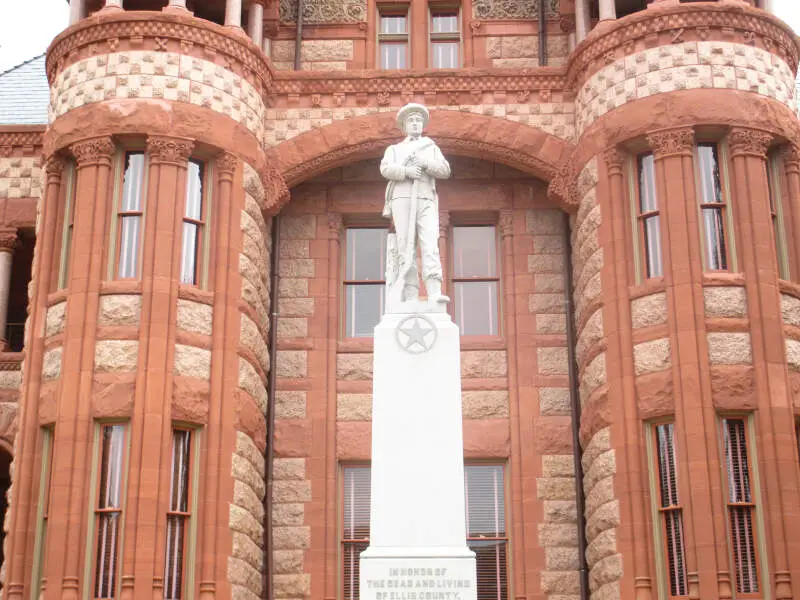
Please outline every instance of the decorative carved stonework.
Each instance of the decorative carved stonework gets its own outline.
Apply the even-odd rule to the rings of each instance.
[[[195,143],[191,140],[180,138],[153,136],[147,137],[147,152],[150,159],[151,163],[156,164],[163,163],[186,167]]]
[[[693,147],[695,143],[695,135],[693,127],[684,127],[660,131],[647,134],[647,141],[653,151],[654,158],[659,159],[674,155],[687,154],[691,155]]]
[[[43,132],[0,132],[0,147],[4,148],[9,147],[12,152],[14,147],[31,148],[37,148],[42,146],[43,140]]]
[[[272,214],[276,214],[278,210],[289,201],[290,195],[289,189],[283,176],[280,171],[272,167],[268,167],[261,175],[263,185],[265,193],[265,203],[264,210]]]
[[[743,155],[751,155],[766,158],[767,151],[773,139],[773,135],[767,132],[755,129],[747,128],[733,128],[728,136],[728,140],[732,156]]]
[[[13,228],[0,228],[0,252],[13,252],[17,246],[18,240],[18,236],[17,229]]]
[[[76,159],[77,167],[80,168],[96,164],[110,164],[111,159],[115,150],[114,143],[110,137],[106,136],[103,137],[93,138],[76,143],[71,146],[70,150]]]
[[[573,155],[561,165],[557,174],[552,178],[548,187],[548,198],[554,203],[566,207],[577,207],[579,203],[577,184],[577,180],[579,172],[575,163],[575,159]]]
[[[439,239],[446,238],[450,227],[450,212],[442,210],[443,211],[439,211]]]
[[[240,162],[239,157],[227,152],[223,152],[216,157],[216,165],[221,175],[232,176]]]
[[[616,147],[610,147],[603,152],[603,156],[609,175],[615,175],[622,174],[622,172],[624,161],[624,154]]]
[[[61,178],[65,165],[64,160],[60,157],[56,155],[52,155],[45,159],[44,167],[47,177],[48,182],[57,183]]]
[[[336,240],[340,240],[343,228],[343,219],[341,213],[332,212],[328,214],[328,231],[329,239]]]
[[[538,19],[540,0],[476,0],[473,5],[473,14],[474,18],[487,20],[501,19],[505,20],[514,19]],[[558,16],[559,12],[559,0],[544,0],[546,3],[546,13],[548,17]]]
[[[574,32],[576,29],[576,20],[574,14],[570,14],[566,15],[562,15],[560,18],[559,25],[562,33],[568,34]]]
[[[501,236],[503,238],[507,238],[513,235],[513,210],[501,210],[499,214],[499,220]]]
[[[787,144],[782,148],[781,152],[787,172],[800,173],[800,147],[794,144]]]
[[[303,24],[326,24],[357,23],[366,21],[367,7],[366,0],[341,0],[334,2],[326,0],[304,0]],[[286,23],[295,23],[297,19],[297,2],[290,0],[280,0],[280,21]]]

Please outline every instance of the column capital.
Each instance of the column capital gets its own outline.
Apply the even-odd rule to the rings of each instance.
[[[66,165],[62,157],[55,155],[50,155],[44,159],[44,167],[48,183],[55,183],[59,182],[61,178]]]
[[[232,176],[240,162],[239,158],[233,154],[226,152],[219,153],[216,158],[216,164],[221,175],[225,175]]]
[[[0,228],[0,252],[6,252],[13,253],[17,245],[18,237],[18,233],[16,228]]]
[[[70,150],[75,157],[78,169],[88,166],[101,164],[110,165],[111,159],[115,150],[115,146],[111,137],[107,136],[92,138],[78,142],[70,146]]]
[[[152,164],[173,164],[182,167],[186,167],[194,147],[194,141],[189,139],[164,136],[149,136],[147,139],[147,153]]]
[[[624,154],[618,147],[614,146],[608,148],[603,151],[603,159],[606,165],[609,175],[613,175],[622,174],[622,171],[624,163]]]
[[[653,152],[655,159],[660,159],[675,155],[680,155],[691,154],[695,143],[695,133],[693,127],[681,127],[672,129],[651,132],[647,134],[647,141]]]
[[[328,214],[328,231],[329,239],[336,240],[340,240],[343,227],[342,213],[332,212]]]
[[[750,155],[765,159],[770,144],[773,138],[772,134],[761,130],[749,128],[732,128],[728,136],[728,140],[732,156],[743,155]]]
[[[800,173],[800,147],[791,143],[786,145],[782,148],[781,152],[787,172]]]
[[[499,220],[501,235],[503,239],[511,237],[513,234],[513,211],[509,209],[499,211]]]

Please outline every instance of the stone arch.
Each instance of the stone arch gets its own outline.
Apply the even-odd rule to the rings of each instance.
[[[553,181],[563,170],[575,147],[570,143],[536,128],[501,118],[449,110],[431,110],[431,122],[425,133],[436,140],[443,152],[501,163],[532,175],[548,182]],[[400,135],[395,122],[396,111],[391,111],[343,120],[301,134],[271,149],[267,154],[267,164],[275,165],[289,188],[311,177],[351,162],[379,156],[386,146],[397,141]],[[567,199],[556,194],[552,197],[564,210],[573,210]]]

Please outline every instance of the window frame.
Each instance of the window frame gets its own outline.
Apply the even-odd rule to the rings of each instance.
[[[102,420],[95,423],[89,496],[92,500],[88,507],[88,526],[87,539],[92,542],[86,544],[84,574],[84,600],[97,599],[94,593],[96,586],[97,534],[98,514],[107,514],[112,511],[104,510],[99,508],[101,475],[99,471],[102,463],[102,435],[105,427],[120,426],[124,427],[122,447],[122,469],[119,492],[121,501],[118,511],[120,515],[120,530],[117,545],[118,550],[116,558],[117,574],[113,598],[118,598],[121,592],[121,580],[119,568],[123,564],[124,544],[124,524],[127,501],[127,488],[129,472],[130,446],[130,422],[121,420]]]
[[[41,432],[39,488],[38,486],[35,538],[33,554],[33,565],[31,573],[31,591],[30,596],[31,600],[38,600],[40,596],[42,579],[41,575],[44,569],[47,530],[52,492],[53,458],[54,454],[55,430],[54,425],[39,428]]]
[[[760,481],[757,465],[758,461],[756,446],[753,442],[755,438],[755,428],[752,413],[731,412],[718,414],[718,429],[723,500],[725,504],[725,526],[727,537],[727,550],[730,572],[732,576],[731,589],[733,598],[762,598],[769,593],[765,590],[763,574],[767,573],[766,564],[767,551],[765,546],[763,506],[760,496]],[[730,520],[732,507],[750,506],[752,513],[753,547],[755,555],[756,581],[758,587],[757,591],[744,593],[738,591],[738,573],[734,550],[733,535]],[[725,423],[728,419],[742,421],[747,453],[747,466],[750,480],[751,498],[750,503],[731,503],[730,498],[730,481],[727,472],[725,438]]]
[[[209,279],[209,260],[211,241],[210,220],[212,213],[213,188],[214,174],[212,161],[208,161],[198,157],[191,157],[188,162],[186,172],[186,187],[188,195],[189,169],[189,164],[194,163],[200,167],[201,192],[200,197],[200,219],[193,219],[186,215],[186,197],[184,203],[183,214],[181,222],[181,233],[180,272],[179,276],[181,285],[207,289]],[[195,256],[194,282],[188,282],[183,280],[184,240],[184,228],[187,223],[193,224],[197,229]]]
[[[729,162],[729,155],[726,143],[720,140],[700,138],[696,141],[693,151],[695,182],[697,201],[698,228],[701,242],[701,250],[702,268],[704,273],[732,273],[738,271],[734,226],[734,209],[729,191],[730,187],[728,166]],[[700,147],[713,147],[716,151],[717,166],[719,171],[719,193],[721,202],[704,203],[700,154]],[[711,242],[706,235],[703,214],[704,210],[719,210],[721,214],[720,221],[723,227],[722,236],[724,247],[725,268],[711,268],[709,264],[709,252]]]
[[[434,69],[458,69],[463,67],[464,60],[463,51],[462,14],[460,4],[456,3],[444,3],[432,2],[428,4],[428,47],[429,63],[428,67]],[[435,54],[434,49],[437,43],[457,43],[457,58],[456,65],[449,67],[436,66],[434,63]],[[455,16],[457,28],[456,32],[433,32],[434,19],[437,15],[442,16],[444,12]]]
[[[391,3],[376,3],[376,65],[379,70],[388,71],[397,71],[411,69],[413,64],[411,62],[412,58],[411,38],[412,32],[410,15],[411,9],[410,2],[401,2]],[[401,68],[388,68],[383,65],[381,50],[384,44],[393,45],[405,44],[405,67]],[[405,20],[406,29],[405,33],[382,33],[382,20],[384,16],[388,17],[395,16],[403,16]]]
[[[663,507],[661,497],[661,480],[660,457],[657,428],[666,425],[672,425],[672,436],[673,456],[676,482],[680,475],[680,469],[677,457],[678,449],[678,442],[675,434],[676,424],[674,419],[662,419],[645,423],[646,452],[647,456],[650,491],[653,536],[656,550],[656,569],[659,598],[688,598],[688,574],[686,562],[686,530],[683,515],[684,504],[680,504]],[[666,531],[666,512],[679,512],[681,520],[681,536],[684,582],[686,594],[673,596],[669,574],[670,565]]]
[[[61,248],[59,257],[56,290],[66,289],[69,278],[69,265],[71,257],[72,243],[74,235],[74,226],[77,180],[77,170],[75,161],[71,160],[67,162],[66,173],[66,180],[60,217],[61,225]]]
[[[198,488],[199,478],[201,429],[199,427],[174,423],[172,429],[170,449],[174,454],[175,434],[178,431],[188,432],[190,436],[188,453],[190,462],[187,471],[188,475],[187,486],[187,513],[179,513],[168,508],[166,515],[166,531],[168,535],[170,516],[180,514],[186,521],[182,552],[181,579],[182,584],[179,597],[184,600],[193,598],[195,571],[195,557],[197,526],[197,511],[199,492]],[[168,567],[169,544],[165,544],[164,585],[164,597],[167,598],[167,580],[166,571]],[[173,459],[170,460],[170,492],[172,489],[174,473],[172,469]]]
[[[109,237],[109,256],[107,278],[111,280],[124,281],[136,281],[141,279],[143,251],[145,236],[150,165],[149,155],[143,145],[130,145],[118,149],[116,154],[113,184],[111,226]],[[140,217],[137,254],[137,271],[135,275],[128,277],[120,277],[119,272],[122,238],[121,232],[123,220],[129,217]],[[122,211],[124,179],[128,154],[141,154],[143,158],[143,166],[141,178],[141,211]]]
[[[470,537],[468,527],[465,521],[465,542],[469,546],[470,541],[502,541],[505,545],[505,586],[507,594],[505,600],[512,600],[512,581],[510,570],[513,560],[511,556],[511,540],[509,534],[509,507],[510,503],[509,484],[509,470],[507,461],[490,459],[480,460],[471,460],[464,460],[464,481],[466,486],[467,471],[470,467],[483,466],[490,466],[501,467],[502,471],[503,509],[503,528],[506,535],[502,537],[491,538],[487,537]],[[345,559],[344,544],[349,543],[353,544],[369,542],[370,538],[344,539],[345,497],[344,493],[345,479],[345,470],[352,468],[366,468],[370,470],[370,484],[371,482],[371,463],[367,461],[347,461],[339,463],[338,487],[339,491],[338,499],[339,505],[337,526],[338,530],[339,558],[338,572],[340,579],[339,592],[343,600],[356,600],[347,595],[345,587]],[[465,520],[467,515],[466,494],[465,486]]]
[[[664,248],[660,206],[658,200],[657,190],[655,157],[652,151],[648,150],[636,154],[629,159],[629,184],[631,208],[631,221],[633,230],[634,264],[636,283],[640,284],[645,281],[656,280],[664,277]],[[642,192],[641,177],[642,160],[648,156],[653,157],[653,180],[655,209],[644,212],[642,210]],[[660,258],[659,263],[660,273],[656,275],[649,274],[649,253],[648,238],[646,230],[647,221],[653,218],[658,219],[658,232],[657,244]]]
[[[789,255],[784,214],[784,194],[782,177],[783,169],[783,161],[780,153],[775,147],[768,152],[765,164],[768,189],[769,203],[773,234],[779,278],[785,280],[791,280],[789,261]]]
[[[451,298],[449,311],[454,322],[459,325],[456,295],[456,284],[463,283],[496,282],[496,332],[487,334],[464,334],[463,328],[459,326],[460,337],[475,338],[500,338],[504,335],[503,324],[503,280],[501,256],[502,250],[502,239],[499,224],[495,219],[478,219],[460,218],[451,216],[451,223],[447,230],[447,236],[446,241],[448,248],[449,263],[447,276]],[[494,229],[495,251],[495,276],[491,277],[485,276],[455,277],[456,252],[455,241],[455,229],[460,228],[474,228],[476,227],[490,227]]]
[[[347,279],[348,247],[347,238],[348,230],[381,230],[389,232],[389,226],[385,221],[381,223],[376,216],[376,219],[352,222],[344,221],[341,233],[340,246],[343,250],[340,253],[340,298],[341,312],[340,339],[349,340],[371,340],[374,336],[359,336],[349,335],[349,317],[347,309],[347,292],[349,286],[378,286],[383,294],[382,300],[385,304],[385,291],[386,287],[385,270],[385,247],[382,260],[384,264],[384,272],[380,275],[384,278],[377,280]]]

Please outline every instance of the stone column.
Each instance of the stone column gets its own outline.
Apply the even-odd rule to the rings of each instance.
[[[8,350],[8,339],[6,334],[10,289],[12,270],[13,254],[17,241],[17,229],[0,229],[0,338],[4,350]]]
[[[766,159],[773,135],[764,131],[748,128],[733,128],[728,138],[731,155],[733,203],[737,207],[741,238],[746,241],[741,246],[741,263],[745,278],[755,385],[754,396],[759,408],[753,412],[757,433],[756,440],[751,440],[751,454],[757,449],[761,483],[760,499],[765,520],[764,536],[771,541],[771,551],[760,559],[768,561],[775,578],[775,597],[779,600],[792,598],[790,572],[800,567],[800,560],[791,552],[800,553],[800,542],[790,535],[794,518],[800,508],[796,448],[793,435],[794,422],[793,405],[784,348],[784,336],[778,280],[778,269],[769,202]],[[761,586],[766,588],[772,585],[762,574]]]
[[[782,151],[788,184],[788,199],[785,205],[789,207],[793,247],[787,249],[791,256],[790,263],[791,279],[795,281],[800,279],[800,147],[790,143]]]
[[[226,0],[225,22],[225,26],[237,28],[241,28],[242,0]]]
[[[716,431],[717,415],[713,405],[705,336],[703,278],[693,159],[694,131],[690,126],[650,132],[646,138],[655,158],[656,192],[661,213],[662,242],[664,251],[664,274],[671,352],[676,451],[682,458],[679,462],[679,496],[687,507],[683,517],[685,532],[686,567],[689,581],[699,581],[699,589],[693,597],[723,597],[728,574],[727,538],[724,519],[719,517],[725,510],[720,477],[721,470]]]
[[[85,0],[70,0],[69,9],[70,7],[69,18],[69,24],[71,25],[75,23],[84,17],[84,4]]]
[[[762,9],[771,14],[776,14],[775,9],[775,0],[761,0],[761,5]]]
[[[599,0],[599,20],[601,21],[616,20],[616,11],[615,0]]]
[[[271,49],[272,45],[271,42],[272,42],[271,38],[264,36],[263,39],[262,49],[266,57],[271,57]]]
[[[31,331],[43,331],[47,310],[47,297],[50,291],[49,283],[54,263],[53,258],[58,216],[58,207],[64,163],[59,157],[52,156],[45,161],[46,183],[43,200],[37,252],[35,260],[30,309]],[[12,485],[11,506],[15,507],[8,522],[9,535],[6,539],[6,599],[11,600],[22,600],[24,587],[30,583],[25,567],[25,559],[29,555],[28,542],[32,540],[30,522],[37,510],[33,485],[29,482],[23,485]],[[37,410],[20,411],[15,464],[15,473],[35,473],[36,465],[41,464],[41,452],[36,450],[38,437],[41,432]],[[33,407],[38,404],[44,349],[44,336],[31,335],[26,350],[27,357],[23,385],[24,397],[20,397],[20,405]]]
[[[169,0],[169,5],[161,9],[168,12],[171,11],[184,12],[188,11],[186,3],[186,0]]]
[[[588,0],[576,0],[575,5],[576,33],[576,43],[579,44],[588,34],[591,28],[589,6]]]
[[[255,44],[260,47],[262,43],[263,35],[263,17],[264,11],[263,0],[253,0],[250,5],[249,9],[248,22],[249,35]]]
[[[103,10],[107,9],[118,10],[116,9],[123,10],[123,0],[105,0],[105,4]]]

